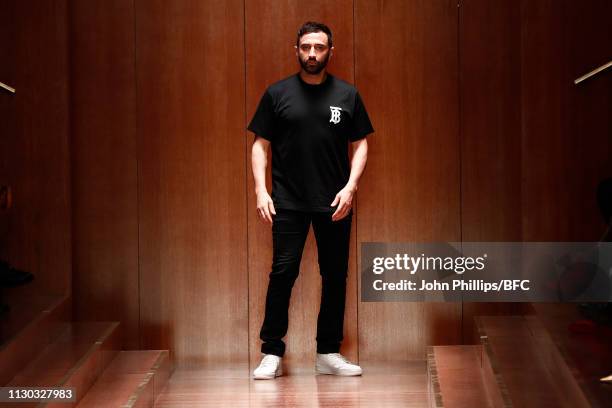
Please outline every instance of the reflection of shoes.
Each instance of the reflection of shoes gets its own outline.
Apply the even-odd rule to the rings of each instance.
[[[278,376],[282,376],[282,368],[281,357],[275,355],[269,354],[265,354],[259,366],[254,370],[253,375],[253,379],[273,379]]]
[[[600,381],[603,382],[612,384],[612,375],[609,375],[609,376],[601,378]]]
[[[0,286],[5,287],[14,287],[18,286],[23,285],[33,280],[34,276],[33,274],[19,270],[13,267],[8,263],[4,261],[0,261]]]
[[[321,354],[317,353],[315,369],[316,373],[323,374],[327,374],[343,376],[357,376],[362,374],[362,370],[361,367],[348,361],[346,358],[339,353],[335,353]]]

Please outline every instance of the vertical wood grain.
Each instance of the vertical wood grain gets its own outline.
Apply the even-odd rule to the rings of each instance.
[[[17,121],[16,123],[17,112],[14,95],[4,91],[0,92],[0,113],[9,120],[0,121],[0,166],[0,184],[9,186],[12,178],[10,171],[11,166],[9,162],[11,157],[15,154],[14,137],[17,131]],[[13,61],[13,63],[0,64],[0,80],[10,86],[15,86],[17,68],[16,59],[15,39],[17,34],[17,20],[15,17],[15,1],[7,2],[0,10],[0,17],[6,22],[0,26],[0,44],[3,48],[6,61]],[[0,211],[0,255],[1,259],[8,259],[8,250],[7,246],[9,241],[8,236],[10,229],[9,217],[11,213]]]
[[[609,69],[587,82],[574,86],[573,80],[612,59],[612,2],[604,0],[588,0],[580,3],[570,0],[566,0],[564,14],[566,27],[567,61],[567,72],[570,78],[569,108],[571,140],[571,152],[566,163],[571,189],[570,201],[571,205],[568,217],[571,223],[570,233],[573,241],[597,241],[601,236],[606,228],[595,198],[596,188],[600,181],[612,176],[612,73]]]
[[[543,0],[535,2],[522,1],[522,51],[523,167],[523,239],[527,241],[597,241],[606,228],[595,199],[596,186],[603,178],[612,176],[611,143],[612,121],[609,113],[612,100],[609,71],[577,85],[573,84],[574,79],[610,60],[610,43],[612,39],[612,29],[608,21],[612,13],[612,4],[606,1],[594,0],[579,3],[569,0],[561,2]]]
[[[213,2],[184,0],[180,1],[136,1],[136,51],[137,127],[139,158],[140,335],[142,348],[170,349],[177,366],[188,366],[245,361],[247,357],[247,260],[244,139],[244,119],[243,6],[241,1]]]
[[[521,25],[520,2],[489,2],[485,0],[461,0],[459,32],[461,114],[462,212],[462,240],[467,242],[508,241],[521,241],[521,191],[522,134],[521,119]],[[467,343],[474,342],[474,316],[485,314],[502,314],[513,313],[521,306],[508,303],[476,303],[466,302],[463,307],[463,340]]]
[[[82,320],[117,320],[122,322],[123,347],[139,349],[138,221],[136,117],[134,10],[132,2],[102,0],[71,3],[71,95],[72,113],[71,132],[74,232],[73,270],[75,318]]]
[[[457,60],[457,8],[455,2],[446,0],[405,2],[357,0],[355,6],[356,81],[371,115],[376,132],[371,139],[368,165],[357,199],[357,242],[460,241],[460,185],[459,126]],[[361,359],[386,360],[424,358],[426,345],[435,344],[455,344],[460,342],[461,305],[457,303],[361,303],[359,309],[359,350]]]
[[[568,164],[571,154],[571,136],[569,128],[569,94],[572,85],[567,64],[567,38],[566,25],[564,21],[565,7],[563,3],[553,0],[523,1],[521,5],[521,68],[523,73],[521,82],[522,128],[522,158],[521,162],[522,180],[522,233],[524,241],[570,241],[570,198],[572,194],[568,182]]]
[[[13,194],[13,208],[0,214],[0,258],[7,260],[16,267],[34,274],[35,278],[28,286],[29,292],[60,295],[71,293],[71,236],[69,133],[70,126],[69,91],[68,1],[38,1],[35,8],[30,2],[8,0],[2,3],[0,14],[2,21],[0,81],[17,89],[14,95],[1,89],[0,162],[0,184],[11,185]]]
[[[512,2],[491,3],[483,0],[462,0],[460,15],[460,65],[461,79],[460,83],[462,119],[461,124],[462,150],[462,237],[464,241],[505,241],[520,240],[521,234],[520,211],[521,195],[521,133],[520,6]]]

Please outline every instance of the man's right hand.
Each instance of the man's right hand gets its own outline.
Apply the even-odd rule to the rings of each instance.
[[[272,219],[272,215],[276,215],[272,199],[271,198],[267,191],[262,191],[257,193],[257,212],[260,219],[265,222],[271,225],[273,221]]]

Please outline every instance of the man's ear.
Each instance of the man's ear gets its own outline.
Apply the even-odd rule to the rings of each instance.
[[[297,45],[294,45],[295,52],[296,56],[300,57],[299,56],[299,53]]]
[[[333,45],[330,49],[330,58],[333,54],[334,48]]]

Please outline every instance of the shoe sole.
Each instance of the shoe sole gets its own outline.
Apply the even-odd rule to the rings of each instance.
[[[359,376],[363,373],[361,372],[346,373],[340,372],[333,372],[332,370],[324,368],[321,368],[317,366],[315,368],[315,372],[318,374],[330,375],[343,376]]]
[[[257,375],[253,375],[253,379],[260,380],[268,380],[273,379],[277,377],[282,376],[282,368],[281,370],[277,370],[277,372],[272,376]]]

